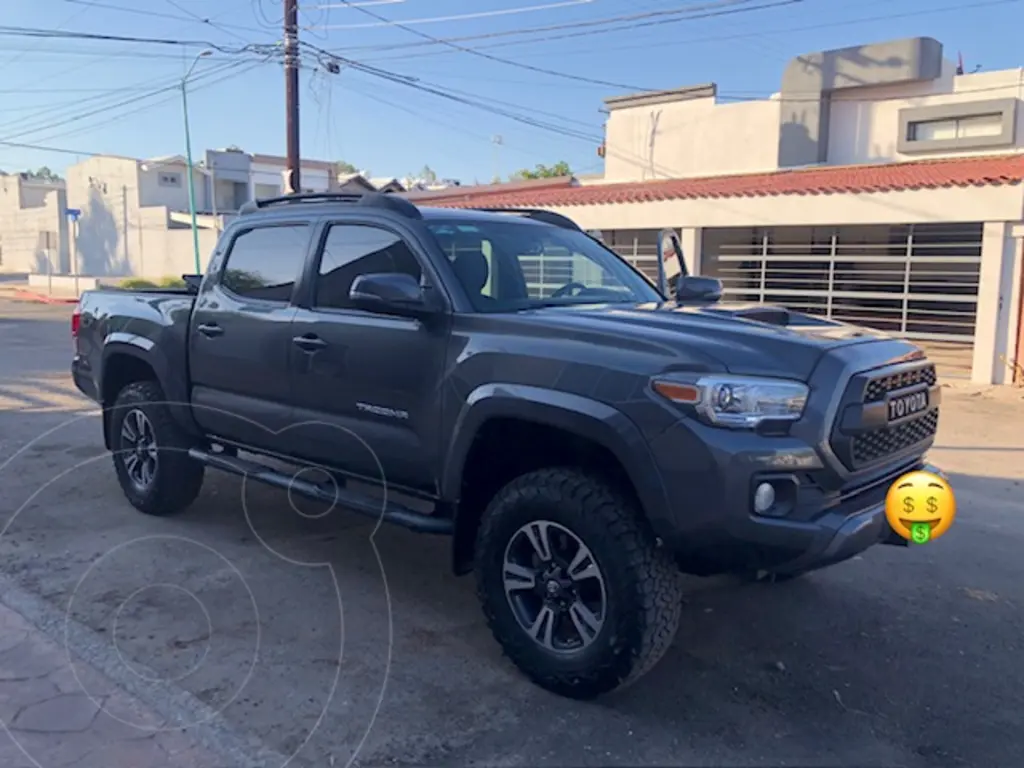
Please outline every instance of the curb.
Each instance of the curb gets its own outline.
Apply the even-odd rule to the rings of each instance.
[[[61,297],[57,297],[49,296],[25,289],[17,288],[13,291],[12,297],[16,300],[29,301],[48,304],[78,304],[79,298]]]

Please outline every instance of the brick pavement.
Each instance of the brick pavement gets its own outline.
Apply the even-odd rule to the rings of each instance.
[[[69,656],[63,645],[52,641],[17,612],[0,603],[0,723],[0,767],[15,768],[227,768],[228,762],[196,743],[185,729],[167,727],[156,713],[81,660]]]

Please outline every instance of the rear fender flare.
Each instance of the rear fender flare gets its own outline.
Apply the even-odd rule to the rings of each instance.
[[[122,331],[111,332],[104,340],[101,368],[97,383],[99,393],[104,392],[104,380],[113,359],[119,356],[133,357],[148,366],[154,373],[157,381],[165,395],[171,415],[182,427],[192,433],[199,434],[199,429],[192,416],[187,389],[187,371],[171,371],[165,358],[158,352],[158,348],[152,340],[140,335]],[[103,402],[105,444],[109,450],[109,419],[111,402]]]

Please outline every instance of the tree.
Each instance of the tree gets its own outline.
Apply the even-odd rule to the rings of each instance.
[[[336,166],[338,174],[354,174],[359,172],[359,170],[349,162],[342,160],[336,162]]]
[[[54,172],[47,166],[43,166],[34,171],[27,171],[27,176],[34,179],[51,182],[61,181],[62,177],[58,174]]]
[[[542,164],[537,164],[533,170],[523,169],[518,172],[511,177],[512,180],[519,180],[562,177],[572,175],[572,171],[569,165],[566,161],[560,161],[551,166],[546,166]]]
[[[437,181],[437,174],[431,169],[429,165],[425,165],[420,173],[420,178],[425,182],[429,184],[433,183]]]

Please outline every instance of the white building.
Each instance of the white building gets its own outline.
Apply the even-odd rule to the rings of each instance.
[[[419,196],[422,204],[543,207],[568,215],[584,228],[601,230],[606,241],[653,276],[656,232],[668,226],[679,230],[689,270],[721,278],[728,298],[776,303],[918,339],[949,361],[947,372],[959,370],[981,384],[1012,381],[1012,360],[1024,358],[1021,293],[1024,222],[1024,122],[1018,114],[1024,83],[1024,69],[960,75],[934,39],[917,38],[802,55],[786,66],[779,93],[765,100],[721,104],[712,85],[608,99],[603,178],[551,180],[528,189],[497,185]]]

